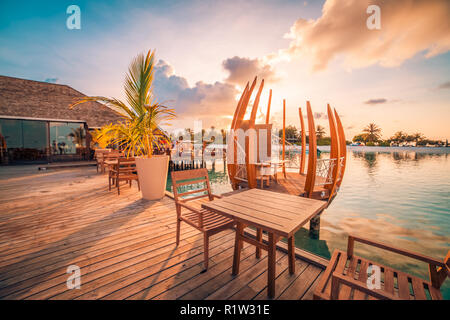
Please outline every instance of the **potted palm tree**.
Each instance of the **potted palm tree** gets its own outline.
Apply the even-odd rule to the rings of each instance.
[[[169,138],[161,126],[168,125],[170,120],[175,117],[175,110],[157,103],[152,91],[152,85],[154,73],[154,51],[149,50],[147,54],[139,54],[131,63],[126,77],[124,87],[127,103],[117,99],[98,96],[94,97],[85,97],[74,103],[71,107],[89,101],[97,101],[105,104],[121,113],[124,118],[122,122],[105,126],[96,133],[96,139],[103,144],[114,144],[119,146],[128,157],[135,157],[141,191],[144,199],[153,200],[161,199],[165,194],[169,157],[165,155],[154,154],[154,150],[168,144]]]

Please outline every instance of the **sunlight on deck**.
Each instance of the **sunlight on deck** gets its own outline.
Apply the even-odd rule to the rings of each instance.
[[[234,236],[233,230],[225,231],[211,237],[209,270],[203,273],[203,238],[201,233],[186,224],[182,224],[180,245],[175,245],[176,212],[172,199],[166,197],[160,201],[144,201],[134,184],[131,188],[125,186],[120,197],[114,190],[109,193],[106,175],[97,174],[94,168],[89,167],[41,172],[26,166],[22,175],[16,166],[15,176],[4,167],[0,173],[0,204],[3,210],[0,215],[0,298],[5,299],[266,299],[267,269],[267,257],[265,252],[259,260],[255,256],[255,247],[244,245],[241,260],[241,273],[237,276],[231,276]],[[286,253],[277,251],[277,299],[309,299],[323,269],[297,258],[296,274],[290,275],[288,271],[288,261]],[[81,289],[68,290],[66,282],[69,276],[66,272],[69,265],[75,265],[81,268]]]

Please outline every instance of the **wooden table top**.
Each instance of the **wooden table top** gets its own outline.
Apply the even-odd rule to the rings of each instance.
[[[203,208],[208,209],[248,225],[259,227],[269,232],[273,232],[283,237],[290,237],[312,218],[323,211],[328,203],[323,201],[258,189],[251,189],[246,191],[241,192],[202,204]]]

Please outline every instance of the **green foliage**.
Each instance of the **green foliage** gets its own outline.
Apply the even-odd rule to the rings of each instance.
[[[331,137],[322,137],[324,138],[317,139],[317,144],[318,146],[331,145]]]
[[[318,124],[316,130],[316,134],[317,140],[318,140],[322,139],[325,135],[325,128],[323,126],[319,125]]]
[[[367,140],[367,134],[363,134],[365,133],[354,136],[353,141],[354,142],[366,142]]]
[[[285,128],[285,133],[286,141],[288,141],[292,143],[298,143],[300,138],[299,132],[295,126],[290,125]],[[282,138],[282,129],[280,129],[279,132],[279,137]]]

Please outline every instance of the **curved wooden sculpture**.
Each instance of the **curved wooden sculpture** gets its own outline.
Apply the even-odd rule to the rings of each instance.
[[[299,172],[300,174],[304,174],[305,161],[306,153],[306,135],[304,121],[302,111],[300,107],[299,109],[299,113],[301,128],[301,152],[300,159]]]
[[[316,178],[317,156],[317,145],[315,127],[313,114],[311,108],[310,103],[311,102],[307,101],[307,111],[308,123],[309,139],[308,162],[307,176],[304,188],[307,197],[312,198],[313,196],[315,182]]]
[[[299,195],[331,202],[342,183],[346,162],[346,142],[343,127],[336,110],[332,111],[331,107],[327,104],[327,113],[329,121],[331,142],[329,159],[318,159],[317,150],[317,140],[313,113],[309,101],[307,101],[307,113],[309,137],[309,147],[307,171],[305,176],[304,170],[306,155],[306,131],[302,111],[299,107],[301,131],[301,158],[298,172],[286,172],[285,162],[281,161],[284,179],[270,188],[275,191]],[[233,190],[241,186],[252,188],[257,187],[257,180],[261,179],[261,188],[264,184],[257,169],[277,163],[271,161],[271,130],[272,126],[269,122],[272,96],[272,90],[270,90],[265,124],[256,124],[256,117],[262,91],[264,87],[264,79],[261,82],[251,110],[249,120],[244,120],[252,93],[256,85],[257,79],[256,76],[251,86],[247,84],[238,103],[230,128],[235,132],[240,129],[245,135],[245,139],[238,139],[235,135],[231,141],[234,155],[233,161],[229,162],[227,166]],[[260,134],[262,129],[267,130],[267,155],[270,159],[260,159]],[[283,122],[282,159],[284,160],[285,154],[286,101],[283,99]],[[238,162],[238,152],[244,152],[245,159],[239,158],[244,164]],[[252,128],[251,132],[247,131]]]
[[[305,186],[305,196],[311,198],[326,200],[330,203],[335,196],[343,177],[342,164],[345,163],[346,157],[345,138],[341,123],[336,121],[331,108],[328,104],[327,107],[327,113],[329,121],[331,139],[330,154],[330,159],[317,159],[317,146],[313,115],[309,102],[307,102],[308,125],[309,131],[309,150],[308,171]]]
[[[232,121],[231,128],[230,128],[232,133],[236,132],[236,130],[240,128],[244,117],[250,97],[256,84],[257,78],[256,76],[250,88],[248,87],[248,83],[239,101]],[[237,143],[237,139],[234,133],[231,139],[228,143],[232,143],[233,155],[233,159],[229,159],[228,162],[227,167],[233,190],[237,189],[240,181],[237,178],[237,150],[238,152]]]
[[[346,142],[344,130],[339,116],[336,110],[334,110],[335,117],[338,130],[339,141],[340,145],[340,162],[339,160],[340,170],[339,175],[337,181],[337,188],[339,189],[341,185],[343,178],[345,170],[346,164],[346,157],[347,151],[346,146]]]

